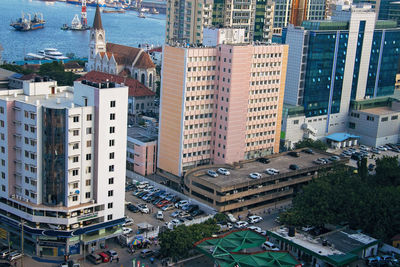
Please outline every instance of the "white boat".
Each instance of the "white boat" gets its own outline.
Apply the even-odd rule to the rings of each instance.
[[[26,53],[25,60],[40,60],[45,59],[45,56],[36,54],[34,53],[28,53],[27,55]]]
[[[57,49],[53,48],[46,48],[43,50],[38,51],[38,55],[44,57],[44,59],[50,59],[61,60],[68,59],[68,57],[66,57],[60,52]]]
[[[138,16],[140,18],[146,18],[145,14],[142,12],[140,12]]]

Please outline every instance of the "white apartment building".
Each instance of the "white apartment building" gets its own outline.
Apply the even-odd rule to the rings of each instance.
[[[105,240],[121,233],[120,225],[124,222],[124,194],[126,163],[126,154],[117,152],[126,150],[127,112],[128,88],[114,83],[107,83],[98,84],[87,81],[75,82],[74,87],[58,87],[55,81],[37,80],[23,81],[23,89],[0,91],[0,228],[9,232],[13,245],[17,247],[21,244],[21,231],[24,230],[24,253],[36,255],[60,256],[67,254],[81,254],[104,244]]]

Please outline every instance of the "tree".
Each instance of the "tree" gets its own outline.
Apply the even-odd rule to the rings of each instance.
[[[365,180],[366,179],[368,175],[367,158],[365,157],[364,156],[361,160],[357,161],[358,173],[360,175],[361,179]]]
[[[325,143],[320,140],[313,140],[309,138],[306,138],[296,143],[295,146],[296,149],[305,148],[307,147],[321,150],[326,151],[328,147]]]
[[[33,71],[28,69],[24,69],[24,68],[18,65],[6,64],[2,65],[0,67],[1,68],[14,72],[26,75],[32,73]]]
[[[376,167],[375,169],[376,173],[376,177],[375,182],[381,185],[394,186],[399,186],[400,184],[400,168],[399,164],[398,157],[393,157],[385,156],[376,160]]]
[[[51,62],[53,63],[46,63],[41,65],[38,74],[42,76],[48,76],[57,81],[58,85],[65,86],[63,85],[68,85],[72,86],[74,81],[78,78],[79,78],[79,75],[77,75],[71,72],[66,72],[65,73],[63,64],[56,61]]]

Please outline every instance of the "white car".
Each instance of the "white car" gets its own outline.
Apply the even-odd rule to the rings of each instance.
[[[124,227],[122,228],[123,230],[123,234],[126,235],[131,234],[133,231],[133,229]]]
[[[150,212],[146,204],[138,204],[137,206],[139,210],[143,213],[149,214],[148,213]]]
[[[370,150],[369,147],[365,146],[366,145],[361,145],[360,148],[360,150],[369,151]]]
[[[134,220],[133,219],[129,217],[125,217],[125,223],[121,225],[124,227],[125,226],[129,226],[134,224]]]
[[[252,215],[254,216],[250,216],[248,219],[249,223],[253,224],[256,223],[257,223],[263,220],[263,219],[262,217],[257,215]]]
[[[254,226],[250,226],[248,227],[251,231],[252,230],[259,233],[262,231],[260,227]]]
[[[183,223],[181,221],[177,219],[173,219],[171,222],[174,227],[175,225],[175,227],[180,225]]]
[[[279,248],[275,246],[276,245],[268,241],[266,241],[262,246],[262,247],[264,250],[268,250],[279,251]]]
[[[376,148],[382,151],[387,151],[387,148],[386,147],[381,145],[382,146],[379,146]]]
[[[156,218],[160,220],[163,220],[164,219],[163,212],[162,211],[158,211],[156,215]]]
[[[248,225],[248,223],[244,221],[237,221],[234,226],[236,226],[234,227],[239,229],[243,228],[246,228]]]
[[[275,175],[279,174],[279,170],[272,168],[267,168],[265,172],[270,175]]]
[[[218,175],[217,172],[216,172],[212,170],[207,170],[207,175],[208,175],[215,178],[219,176]]]
[[[260,179],[261,178],[261,174],[256,172],[252,173],[249,174],[250,178],[255,179]]]
[[[223,175],[230,175],[230,173],[227,169],[223,168],[219,168],[218,170],[217,168],[217,172]]]
[[[233,214],[229,213],[227,214],[228,220],[232,223],[234,223],[238,221],[234,216]]]
[[[177,208],[181,208],[183,205],[188,204],[190,203],[186,200],[182,200],[176,203],[175,204],[176,209]]]

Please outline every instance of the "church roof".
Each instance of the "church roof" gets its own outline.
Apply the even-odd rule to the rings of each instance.
[[[94,20],[93,25],[93,29],[98,30],[103,30],[102,22],[101,17],[99,5],[97,5],[96,8]]]
[[[155,68],[155,66],[150,57],[150,56],[139,48],[131,47],[118,44],[111,43],[107,43],[106,46],[106,51],[114,54],[114,56],[118,64],[131,65],[135,60],[141,51],[143,51],[142,52],[139,57],[134,66],[134,67],[143,69],[154,68]]]
[[[77,80],[77,81],[88,80],[90,81],[99,83],[108,81],[113,82],[115,82],[119,84],[123,83],[127,86],[129,87],[129,96],[136,97],[149,96],[153,96],[156,94],[147,87],[135,79],[106,73],[97,71],[91,71],[86,74],[78,79]]]
[[[104,56],[106,53],[109,60],[112,56],[112,53],[108,52],[100,52],[101,59],[102,58],[104,58]]]

